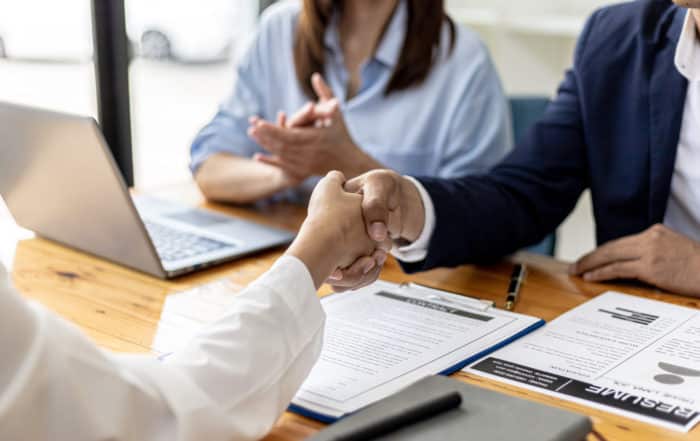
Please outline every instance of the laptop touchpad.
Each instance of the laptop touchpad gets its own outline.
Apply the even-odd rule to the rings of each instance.
[[[203,228],[210,227],[225,223],[235,223],[237,219],[227,216],[200,210],[188,210],[165,215],[167,218],[192,225]]]

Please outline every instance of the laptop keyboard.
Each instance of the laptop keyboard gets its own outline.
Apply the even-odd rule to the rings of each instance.
[[[218,241],[156,223],[144,221],[146,228],[153,242],[160,259],[164,262],[171,262],[189,258],[209,253],[224,248],[231,248],[235,245]]]

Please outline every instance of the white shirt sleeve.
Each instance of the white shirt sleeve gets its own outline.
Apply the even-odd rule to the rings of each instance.
[[[324,315],[309,272],[302,262],[292,257],[281,257],[273,268],[235,297],[226,316],[206,328],[191,340],[185,348],[162,362],[151,356],[116,354],[99,349],[76,328],[38,305],[29,303],[13,291],[4,270],[0,268],[0,440],[34,440],[77,441],[84,440],[227,440],[254,440],[264,435],[283,412],[316,361],[321,349]]]
[[[399,246],[395,245],[392,250],[392,254],[398,259],[405,262],[419,262],[425,259],[427,255],[428,249],[435,227],[436,222],[434,205],[430,196],[421,183],[417,180],[409,176],[406,176],[416,187],[420,195],[424,209],[424,226],[418,238],[411,244],[404,246]]]

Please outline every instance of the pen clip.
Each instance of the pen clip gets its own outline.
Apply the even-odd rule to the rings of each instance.
[[[427,299],[438,301],[451,305],[473,309],[483,312],[495,306],[493,301],[480,299],[476,297],[466,295],[457,293],[449,293],[459,296],[459,300],[444,297],[444,291],[416,283],[410,282],[408,283],[402,283],[399,287],[405,288],[424,293]]]

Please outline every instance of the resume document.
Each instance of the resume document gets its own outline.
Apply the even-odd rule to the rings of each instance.
[[[608,292],[564,314],[537,331],[475,363],[468,368],[470,372],[662,426],[681,431],[688,431],[698,422],[700,406],[700,311],[693,309],[618,293]]]

